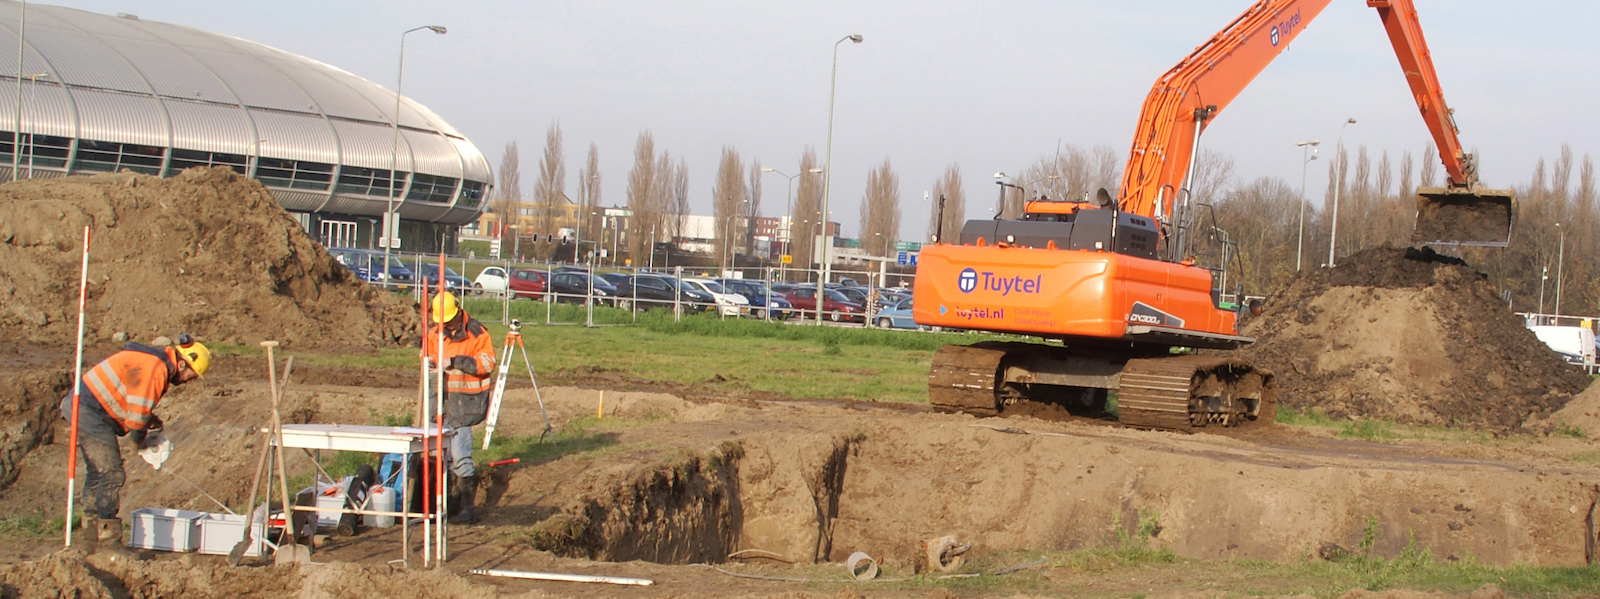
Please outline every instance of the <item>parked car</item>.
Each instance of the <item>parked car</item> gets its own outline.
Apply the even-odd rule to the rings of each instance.
[[[380,251],[348,248],[331,248],[327,251],[346,268],[364,281],[381,283],[386,281],[401,284],[410,284],[415,278],[414,273],[404,265],[397,255],[390,255],[386,269],[382,267],[384,263],[384,253]]]
[[[757,280],[733,279],[720,279],[714,279],[729,290],[745,297],[750,303],[752,316],[782,320],[787,319],[793,312],[793,306],[786,300],[770,292],[765,283]]]
[[[513,299],[522,298],[541,300],[546,289],[545,272],[536,270],[513,270],[508,280],[508,287]]]
[[[480,290],[477,285],[461,276],[447,266],[444,270],[444,277],[447,290],[459,296],[468,293],[473,293]],[[424,262],[419,265],[418,273],[422,279],[426,280],[431,288],[436,286],[439,276],[439,265],[432,263]]]
[[[503,267],[491,266],[482,270],[474,280],[474,287],[484,293],[502,295],[507,292],[509,275]]]
[[[844,295],[833,289],[825,289],[822,305],[822,310],[825,317],[836,322],[846,321],[855,322],[865,322],[862,306],[849,301]],[[809,312],[814,314],[817,309],[817,288],[813,285],[808,286],[798,286],[791,290],[785,297],[802,316]]]
[[[633,310],[642,311],[653,308],[661,308],[672,309],[675,304],[680,305],[688,312],[701,312],[715,305],[715,298],[708,293],[690,288],[671,275],[653,274],[643,274],[630,277],[623,285],[618,286],[618,296],[631,304]]]
[[[627,281],[630,275],[623,273],[599,273],[596,277],[603,279],[612,286],[620,288],[623,282]]]
[[[619,295],[618,288],[599,276],[589,276],[587,272],[574,271],[570,272],[556,272],[551,277],[549,291],[555,295],[555,301],[569,303],[584,303],[587,296],[592,296],[596,304],[615,305],[615,300]]]
[[[833,289],[846,297],[850,301],[865,306],[867,303],[868,290],[860,287],[852,287],[846,286]]]
[[[932,330],[928,327],[916,324],[913,319],[912,313],[913,303],[912,299],[908,297],[898,301],[877,312],[871,320],[880,328],[914,329]]]
[[[750,303],[748,299],[737,293],[729,290],[713,280],[704,278],[683,278],[682,282],[698,290],[711,294],[722,316],[741,316],[750,314]]]

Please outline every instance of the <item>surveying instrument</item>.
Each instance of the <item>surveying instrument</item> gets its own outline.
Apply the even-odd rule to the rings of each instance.
[[[487,450],[494,432],[506,385],[510,361],[513,356],[513,345],[519,351],[533,387],[544,422],[544,426],[539,438],[540,443],[548,435],[553,446],[556,444],[551,424],[544,406],[540,392],[520,332],[520,320],[514,319],[510,321],[509,330],[504,340],[497,374],[490,401],[482,449]]]

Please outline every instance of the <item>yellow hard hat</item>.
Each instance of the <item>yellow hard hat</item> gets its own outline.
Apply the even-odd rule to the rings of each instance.
[[[435,323],[441,323],[448,322],[454,319],[460,311],[458,299],[452,294],[448,292],[441,292],[434,296],[431,307],[431,320]]]
[[[209,368],[211,353],[208,348],[185,334],[180,336],[180,343],[174,347],[176,354],[187,362],[197,375],[203,376]]]

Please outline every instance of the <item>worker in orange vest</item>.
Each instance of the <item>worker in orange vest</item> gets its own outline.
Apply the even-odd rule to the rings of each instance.
[[[174,346],[153,347],[131,342],[83,374],[78,391],[78,450],[86,466],[82,497],[85,536],[92,534],[90,546],[109,552],[113,558],[129,558],[133,556],[122,543],[122,526],[118,517],[121,489],[127,479],[116,438],[126,436],[140,449],[157,442],[163,422],[153,411],[170,390],[202,376],[209,367],[211,355],[207,347],[183,333]],[[63,417],[71,421],[72,397],[70,393],[59,404]]]
[[[457,525],[473,522],[477,482],[472,457],[472,427],[486,420],[495,362],[495,354],[490,335],[480,322],[468,316],[454,295],[448,292],[441,292],[432,299],[431,319],[434,324],[423,341],[423,356],[432,364],[444,367],[446,397],[442,417],[445,426],[455,430],[446,447],[446,453],[457,482],[452,507],[459,506],[462,510],[450,518]],[[441,330],[443,334],[443,352],[437,347]]]

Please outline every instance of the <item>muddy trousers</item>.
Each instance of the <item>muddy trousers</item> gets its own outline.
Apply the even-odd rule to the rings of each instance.
[[[100,519],[115,520],[118,516],[121,489],[125,482],[124,464],[117,444],[118,428],[99,406],[97,400],[91,395],[80,391],[79,406],[77,453],[85,465],[84,485],[80,499],[84,513]],[[70,424],[72,398],[70,394],[61,401],[60,409],[63,416]]]

